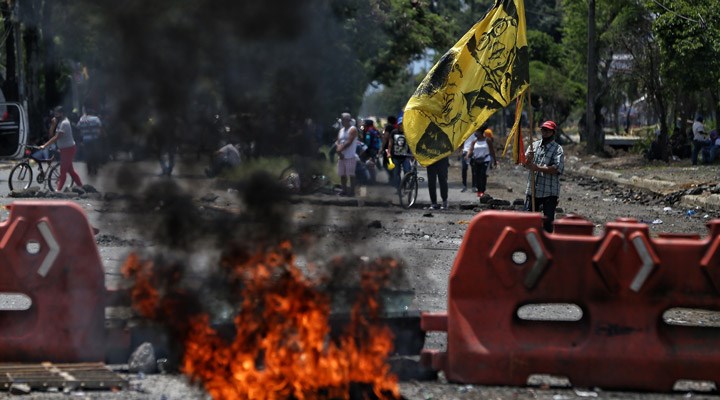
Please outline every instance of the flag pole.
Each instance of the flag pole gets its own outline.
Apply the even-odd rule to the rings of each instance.
[[[527,93],[529,113],[529,127],[528,131],[529,141],[529,145],[532,151],[533,155],[533,159],[528,161],[534,164],[535,162],[535,157],[534,150],[532,147],[533,143],[534,125],[534,120],[533,109],[531,99],[531,86],[529,85],[527,89]],[[531,198],[531,209],[534,213],[536,211],[535,202],[535,171],[529,170],[530,176]]]

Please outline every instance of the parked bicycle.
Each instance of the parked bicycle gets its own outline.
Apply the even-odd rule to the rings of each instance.
[[[42,185],[46,184],[50,191],[56,191],[58,179],[60,175],[60,163],[57,155],[57,151],[49,150],[49,159],[39,158],[34,156],[41,148],[37,146],[26,145],[23,159],[11,169],[8,181],[10,190],[27,190],[35,180],[38,184]],[[34,174],[32,165],[34,163],[37,167],[37,174]]]
[[[419,182],[423,182],[425,178],[419,177],[417,169],[418,163],[416,159],[413,158],[411,170],[405,174],[401,181],[399,189],[399,197],[400,203],[403,208],[408,209],[414,205],[417,198]],[[396,168],[401,168],[401,166],[397,166]]]

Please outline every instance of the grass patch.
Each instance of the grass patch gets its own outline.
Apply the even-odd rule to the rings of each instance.
[[[222,178],[231,181],[241,181],[246,180],[253,175],[260,172],[265,172],[279,180],[283,178],[283,175],[288,175],[286,169],[292,166],[291,170],[296,172],[314,175],[325,175],[331,182],[339,182],[335,165],[323,160],[298,157],[260,157],[247,160],[235,169],[222,174]]]

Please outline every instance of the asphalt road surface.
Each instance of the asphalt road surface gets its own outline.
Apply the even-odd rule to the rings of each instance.
[[[369,257],[388,255],[403,261],[407,280],[403,284],[415,294],[410,307],[425,311],[446,310],[448,277],[469,222],[480,210],[473,207],[477,202],[474,192],[460,192],[459,167],[454,162],[450,172],[450,210],[431,211],[422,209],[429,204],[426,185],[421,185],[418,205],[410,210],[401,209],[392,189],[383,184],[367,187],[367,197],[351,199],[328,195],[298,196],[285,208],[291,222],[308,228],[317,239],[302,257],[308,261],[330,260],[335,255]],[[85,181],[97,188],[101,195],[77,197],[71,199],[83,208],[93,226],[99,229],[97,241],[106,273],[106,286],[121,287],[128,284],[120,277],[119,268],[129,252],[137,250],[150,253],[167,250],[154,235],[166,221],[158,217],[164,205],[130,201],[121,195],[128,192],[138,197],[147,192],[168,190],[168,186],[153,186],[166,182],[177,184],[191,201],[188,206],[200,210],[202,215],[219,210],[230,213],[240,213],[248,207],[235,190],[215,180],[206,179],[198,166],[178,168],[173,178],[158,177],[159,168],[153,163],[135,164],[130,174],[125,164],[109,164],[96,179],[87,177],[82,163],[75,163]],[[568,172],[562,182],[559,217],[571,213],[583,216],[594,224],[596,234],[601,234],[605,224],[618,218],[631,217],[648,224],[653,235],[663,232],[706,234],[706,222],[718,216],[717,212],[697,209],[692,213],[657,202],[654,196],[646,192],[616,187]],[[594,398],[617,399],[647,399],[704,398],[701,394],[688,392],[687,386],[672,394],[612,392],[591,388],[553,387],[559,382],[547,377],[533,378],[534,387],[487,387],[447,383],[442,378],[434,382],[406,382],[401,384],[402,396],[412,399],[547,399],[556,400]],[[183,377],[174,374],[145,376],[128,373],[132,389],[121,392],[74,392],[73,398],[122,399],[184,399],[205,397],[201,391],[188,385]],[[511,202],[523,198],[527,172],[520,167],[503,163],[499,170],[493,170],[489,178],[488,195]],[[208,249],[190,256],[188,263],[214,263],[218,252]],[[16,200],[8,197],[7,176],[9,169],[0,169],[0,202],[7,204]],[[440,349],[445,347],[445,336],[433,333],[428,339],[426,347]],[[67,393],[33,393],[25,398],[67,398]],[[563,314],[572,313],[571,309],[533,311]],[[694,388],[705,389],[709,384],[701,384]]]

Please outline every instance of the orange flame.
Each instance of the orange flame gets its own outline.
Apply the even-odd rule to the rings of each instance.
[[[153,267],[152,262],[141,262],[137,254],[131,253],[121,268],[121,272],[125,278],[133,277],[135,282],[131,292],[131,296],[133,307],[143,316],[149,318],[156,318],[157,314],[158,305],[160,297],[158,291],[151,282]]]
[[[232,266],[231,277],[241,283],[240,303],[234,319],[235,337],[231,340],[224,339],[211,327],[208,314],[191,316],[186,338],[182,371],[194,380],[201,382],[212,397],[218,399],[350,398],[351,384],[362,384],[372,387],[374,395],[380,398],[399,398],[397,379],[391,372],[386,360],[393,347],[393,335],[389,328],[376,322],[382,307],[376,298],[379,290],[397,264],[392,261],[381,260],[364,267],[361,276],[361,293],[352,308],[349,325],[339,338],[332,340],[329,319],[331,309],[329,296],[317,289],[317,284],[306,278],[295,264],[289,243],[283,243],[274,251],[261,251]],[[145,302],[139,308],[146,311],[149,304],[158,305],[157,298],[150,295],[146,280],[140,280],[132,296]],[[127,268],[137,272],[148,271],[152,268],[141,268],[138,259],[131,257],[126,264]],[[144,272],[136,276],[148,278]]]

